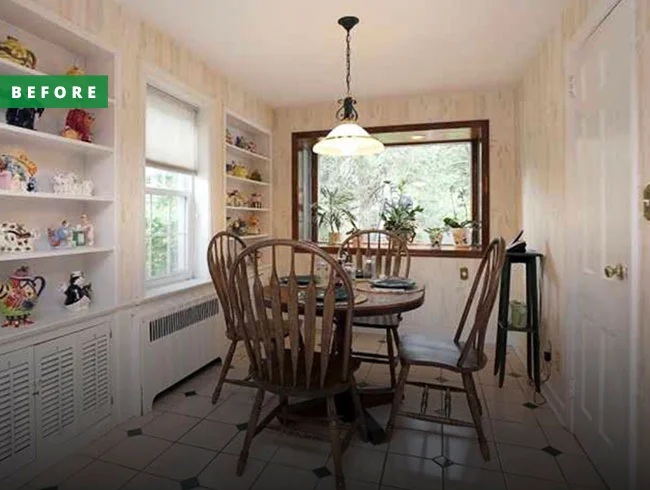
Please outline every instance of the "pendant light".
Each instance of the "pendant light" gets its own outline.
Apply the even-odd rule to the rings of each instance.
[[[348,16],[339,18],[338,22],[346,31],[346,82],[347,92],[346,97],[337,102],[341,104],[335,116],[341,123],[330,131],[328,135],[313,147],[314,152],[321,155],[340,156],[369,155],[380,153],[385,149],[384,145],[356,123],[358,117],[358,113],[355,107],[356,101],[350,94],[350,83],[351,79],[350,70],[350,30],[360,22],[357,17]]]

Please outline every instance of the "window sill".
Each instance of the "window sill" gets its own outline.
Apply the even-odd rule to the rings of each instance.
[[[147,290],[143,299],[140,303],[144,303],[149,301],[158,300],[168,296],[182,292],[185,292],[189,290],[211,284],[211,279],[204,277],[202,278],[197,278],[185,280],[152,288]]]
[[[452,258],[482,258],[484,252],[483,247],[479,246],[471,247],[458,247],[451,245],[446,245],[434,248],[430,245],[422,244],[409,244],[408,249],[412,257],[429,257]],[[337,253],[339,249],[339,245],[332,245],[321,243],[319,247],[330,253]]]

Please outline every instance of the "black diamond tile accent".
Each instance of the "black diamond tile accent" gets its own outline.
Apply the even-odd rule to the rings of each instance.
[[[135,428],[137,429],[132,429],[127,431],[127,436],[129,437],[133,437],[137,436],[142,435],[142,429],[140,428]]]
[[[510,374],[509,372],[509,376],[516,379],[521,377],[523,376],[515,372],[511,372]]]
[[[526,403],[525,403],[522,405],[526,408],[533,410],[539,407],[536,404],[529,402]]]
[[[198,393],[194,390],[192,390],[184,393],[185,396],[187,397],[196,396],[197,394]]]
[[[435,380],[442,384],[449,382],[449,379],[445,378],[444,376],[440,376],[436,378],[435,379]]]
[[[248,427],[248,423],[239,423],[241,424],[237,424],[236,426],[239,431],[243,431],[247,429]]]
[[[331,471],[326,467],[318,467],[320,468],[316,468],[312,471],[317,478],[321,479],[332,475]]]
[[[180,482],[180,484],[181,490],[190,490],[199,487],[200,485],[199,481],[197,477],[194,477],[187,479]]]
[[[446,468],[451,466],[455,463],[444,455],[440,455],[435,458],[433,458],[433,460],[436,464],[442,468]]]
[[[551,446],[548,446],[542,449],[542,451],[554,457],[556,457],[564,453],[561,451]]]

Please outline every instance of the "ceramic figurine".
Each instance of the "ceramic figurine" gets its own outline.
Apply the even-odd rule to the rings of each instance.
[[[36,67],[37,59],[34,53],[30,50],[23,46],[17,38],[8,35],[6,40],[0,43],[0,58],[9,60],[26,67],[34,69]]]
[[[85,75],[85,71],[81,68],[75,64],[73,64],[66,70],[65,75]]]
[[[91,284],[87,282],[83,272],[79,271],[74,271],[70,275],[68,284],[64,284],[60,286],[60,290],[65,294],[65,298],[64,305],[67,310],[72,311],[77,311],[88,308],[90,306],[92,297],[92,289]]]
[[[36,192],[36,182],[35,175],[38,169],[37,165],[21,150],[14,150],[0,155],[0,171],[9,173],[9,177],[5,174],[2,178],[2,182],[0,188],[18,191],[23,191]]]
[[[45,287],[46,282],[44,278],[40,276],[34,277],[30,275],[28,266],[22,266],[12,274],[7,282],[0,284],[0,310],[6,319],[2,327],[10,326],[17,327],[27,324],[33,323],[29,318],[36,304],[38,299]]]
[[[32,252],[34,249],[34,243],[40,236],[38,230],[27,230],[22,224],[11,222],[4,222],[0,224],[0,253],[17,253]]]
[[[94,225],[90,221],[87,214],[83,213],[80,217],[80,227],[84,234],[85,238],[85,245],[90,246],[94,246]]]
[[[248,220],[248,234],[255,235],[256,235],[260,234],[259,219],[256,215],[251,215]]]
[[[245,202],[241,193],[239,190],[234,190],[227,193],[227,206],[236,207],[240,207],[244,206]]]
[[[239,218],[232,220],[229,218],[226,220],[229,221],[228,229],[234,234],[242,236],[249,234],[248,229],[247,222]]]
[[[243,165],[239,164],[236,164],[233,169],[233,175],[240,178],[247,178],[249,173],[247,168]]]
[[[57,194],[69,194],[91,196],[93,191],[94,187],[93,182],[88,180],[83,181],[73,172],[64,173],[58,172],[52,177],[52,184],[53,192]]]
[[[94,123],[95,119],[94,115],[82,109],[71,109],[68,113],[66,119],[65,126],[61,132],[61,136],[72,139],[80,140],[86,142],[92,143],[93,141],[92,127]]]
[[[73,235],[72,230],[67,220],[63,220],[60,226],[56,229],[48,228],[48,242],[52,248],[61,248],[70,247],[74,246]]]
[[[86,241],[85,234],[81,226],[82,225],[77,225],[72,231],[72,242],[74,247],[81,247],[86,245]]]
[[[260,172],[256,169],[255,169],[249,174],[248,178],[255,181],[262,181],[262,177]]]
[[[7,108],[5,117],[7,124],[34,130],[34,126],[36,117],[40,118],[44,112],[45,108]]]
[[[235,140],[235,146],[244,149],[246,148],[246,139],[242,136],[237,136]]]
[[[12,184],[12,175],[10,171],[6,170],[0,170],[0,190],[11,190]]]
[[[227,175],[233,175],[234,173],[234,169],[236,165],[235,159],[230,162],[226,163],[226,171]]]
[[[233,136],[229,129],[226,129],[226,143],[233,145]]]
[[[250,196],[248,204],[249,207],[259,209],[263,207],[263,197],[261,194],[257,193],[252,193]]]
[[[257,153],[257,147],[255,142],[251,140],[247,140],[246,143],[246,149],[251,152],[253,153]]]

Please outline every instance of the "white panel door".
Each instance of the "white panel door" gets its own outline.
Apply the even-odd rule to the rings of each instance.
[[[100,420],[110,413],[112,396],[111,389],[111,360],[110,356],[111,350],[110,323],[104,323],[100,325],[82,332],[77,336],[77,350],[79,357],[78,369],[80,381],[78,403],[78,411],[80,418],[80,430],[87,428]]]
[[[574,176],[568,187],[579,195],[569,197],[576,207],[570,211],[577,216],[575,233],[566,238],[576,260],[577,277],[570,277],[575,325],[575,373],[574,426],[577,436],[612,488],[628,488],[630,401],[630,338],[632,326],[632,301],[631,278],[637,271],[627,270],[632,260],[634,210],[632,206],[635,161],[632,118],[634,37],[634,13],[632,0],[623,0],[588,39],[578,54],[576,80],[576,159]]]
[[[27,463],[35,459],[36,432],[35,428],[34,385],[34,370],[33,349],[28,348],[0,356],[0,479]]]

